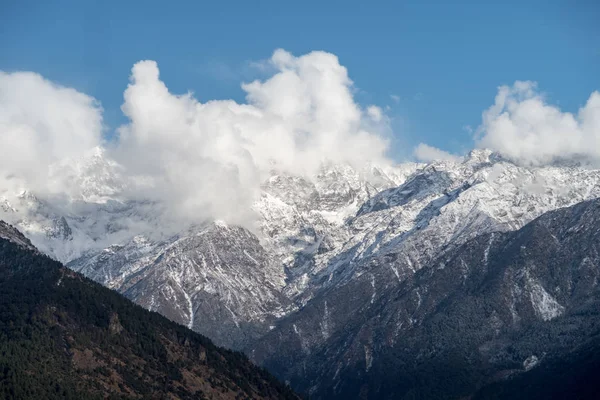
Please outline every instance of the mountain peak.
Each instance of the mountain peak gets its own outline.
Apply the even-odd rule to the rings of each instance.
[[[465,162],[478,163],[486,163],[493,162],[495,152],[489,149],[483,148],[479,149],[474,149],[469,152],[465,158]]]

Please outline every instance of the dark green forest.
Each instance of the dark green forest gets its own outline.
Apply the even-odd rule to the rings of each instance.
[[[241,353],[218,348],[206,338],[153,312],[148,311],[130,302],[115,292],[103,287],[68,269],[52,259],[0,238],[0,399],[156,398],[185,399],[237,398],[297,399],[290,388],[280,383],[265,370],[254,365]]]

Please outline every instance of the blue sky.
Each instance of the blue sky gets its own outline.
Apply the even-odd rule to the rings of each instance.
[[[239,83],[260,77],[260,72],[250,66],[250,62],[268,58],[276,48],[283,48],[298,56],[317,49],[335,53],[357,87],[356,100],[362,104],[390,105],[397,139],[392,150],[396,158],[403,158],[415,144],[424,142],[451,152],[462,152],[472,146],[472,134],[462,128],[467,125],[475,127],[481,122],[481,112],[493,104],[498,86],[520,80],[535,80],[551,104],[557,104],[565,111],[575,111],[585,103],[592,91],[600,88],[600,3],[592,0],[556,1],[441,2],[364,1],[294,2],[272,1],[60,1],[0,0],[0,71],[26,70],[38,72],[49,79],[99,98],[105,110],[105,121],[113,128],[125,121],[120,109],[132,64],[143,59],[157,60],[162,77],[172,92],[181,93],[192,90],[200,101],[232,98],[241,103],[245,97]],[[398,101],[391,100],[390,95],[400,96]]]

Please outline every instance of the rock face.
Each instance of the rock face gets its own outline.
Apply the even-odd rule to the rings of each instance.
[[[100,178],[80,178],[86,195],[72,203],[68,212],[27,192],[0,203],[4,217],[21,228],[37,247],[75,269],[145,306],[212,338],[218,344],[244,350],[297,386],[318,396],[340,396],[349,393],[342,382],[367,382],[367,390],[378,385],[362,378],[381,367],[382,352],[406,342],[404,329],[420,326],[416,306],[420,311],[431,287],[424,277],[467,243],[483,239],[486,260],[491,260],[495,242],[506,232],[515,232],[546,212],[600,197],[600,171],[565,163],[542,167],[522,167],[486,150],[475,150],[460,161],[357,168],[344,165],[325,165],[316,176],[296,176],[274,172],[265,182],[253,209],[257,215],[256,226],[250,230],[213,220],[168,230],[163,222],[164,208],[150,201],[119,201],[118,168],[95,153],[78,171],[99,171]],[[529,283],[521,288],[533,301],[530,312],[518,311],[517,317],[551,323],[565,314],[567,306],[535,275],[518,278]],[[383,305],[397,301],[399,290],[421,281],[395,314]],[[467,281],[477,267],[465,261],[458,273]],[[333,376],[317,365],[336,365]],[[543,364],[542,355],[526,354],[519,365],[533,355]],[[438,290],[452,290],[447,281]]]
[[[235,348],[240,348],[266,333],[266,328],[291,303],[280,293],[286,280],[280,267],[274,264],[255,236],[245,229],[218,223],[184,236],[172,238],[164,242],[151,242],[139,236],[125,246],[115,245],[101,252],[71,262],[69,266],[100,282],[119,291],[132,300],[150,310],[157,311],[175,321],[215,338],[217,342]]]
[[[597,335],[600,317],[600,199],[547,213],[515,232],[484,234],[446,252],[400,282],[389,272],[386,278],[377,273],[380,264],[372,264],[362,276],[311,301],[300,311],[281,320],[276,328],[261,340],[251,353],[255,359],[288,380],[301,391],[312,392],[313,398],[351,398],[361,392],[370,398],[400,398],[414,396],[422,398],[459,398],[471,395],[479,388],[502,377],[535,369],[546,358],[568,358],[570,352],[592,339],[600,343]]]

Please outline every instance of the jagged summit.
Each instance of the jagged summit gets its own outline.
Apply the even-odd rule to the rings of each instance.
[[[484,149],[474,149],[469,152],[465,157],[465,162],[476,163],[483,163],[496,162],[501,160],[502,156],[498,153],[488,149],[482,148]]]
[[[58,181],[64,182],[68,182],[67,187],[57,189],[64,189],[73,201],[81,201],[89,203],[105,203],[111,200],[119,200],[127,185],[127,181],[123,174],[123,168],[116,162],[107,156],[107,152],[103,147],[97,146],[79,157],[66,159],[52,166],[50,170],[50,176]]]

